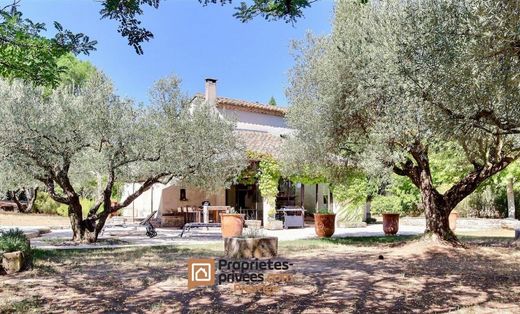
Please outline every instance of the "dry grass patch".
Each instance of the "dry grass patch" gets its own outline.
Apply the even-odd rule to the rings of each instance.
[[[0,289],[1,309],[33,308],[38,312],[56,312],[73,310],[93,313],[106,312],[123,312],[160,313],[164,312],[205,313],[258,312],[266,313],[409,312],[438,312],[459,311],[466,313],[486,311],[520,312],[520,249],[503,239],[489,246],[483,238],[463,238],[470,244],[468,249],[426,245],[412,237],[384,237],[328,240],[303,240],[280,243],[280,258],[290,260],[296,281],[280,285],[281,292],[273,295],[237,293],[228,285],[187,290],[187,258],[222,257],[223,244],[140,248],[81,250],[37,251],[35,268],[31,271],[1,278]]]

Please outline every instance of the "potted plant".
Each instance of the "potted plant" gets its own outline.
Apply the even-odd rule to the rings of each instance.
[[[231,258],[243,259],[256,258],[272,258],[277,256],[278,242],[278,238],[274,237],[264,236],[260,229],[248,229],[242,236],[225,238],[224,247],[226,257]]]
[[[382,214],[383,220],[383,230],[386,235],[394,235],[398,233],[399,227],[399,220],[401,208],[401,202],[398,196],[390,195],[388,196],[379,196],[375,197],[372,201],[372,206],[375,212]]]
[[[330,237],[334,234],[335,230],[335,220],[336,214],[329,212],[328,209],[322,209],[317,211],[314,215],[315,231],[318,237]]]
[[[233,208],[227,213],[221,213],[221,230],[223,238],[233,237],[237,237],[242,235],[243,228],[244,222],[244,215],[237,213]]]
[[[7,274],[18,272],[29,267],[31,263],[31,252],[29,240],[21,230],[17,229],[12,229],[0,233],[0,254],[2,267]]]

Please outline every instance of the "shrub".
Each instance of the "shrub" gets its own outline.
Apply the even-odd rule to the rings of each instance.
[[[363,218],[364,208],[364,204],[362,205],[356,206],[346,201],[338,203],[337,221],[341,223],[361,222]]]
[[[45,214],[54,215],[58,214],[57,209],[59,208],[60,204],[56,202],[50,197],[48,193],[42,191],[42,192],[38,193],[35,203],[36,212]]]
[[[375,196],[371,203],[372,209],[372,213],[378,214],[380,215],[386,213],[403,213],[403,209],[404,207],[401,200],[398,196],[392,195],[385,196]]]
[[[11,229],[7,231],[0,232],[0,252],[5,253],[13,252],[17,251],[28,252],[30,251],[30,245],[28,239],[23,232],[19,229]]]
[[[497,209],[500,215],[500,217],[508,217],[508,211],[507,190],[504,188],[499,191],[498,195],[496,195],[495,202]],[[515,189],[514,191],[515,209],[515,216],[517,219],[520,218],[520,190]]]
[[[25,260],[25,267],[29,266],[31,262],[31,251],[29,239],[25,235],[20,229],[11,229],[7,231],[0,232],[0,257],[3,253],[7,253],[19,251],[23,253]]]
[[[56,203],[46,192],[42,192],[38,194],[35,205],[38,213],[53,215],[68,216],[68,206],[64,204]],[[95,202],[87,198],[81,198],[80,200],[83,210],[84,217],[88,212],[91,206]],[[99,209],[102,210],[102,207]]]

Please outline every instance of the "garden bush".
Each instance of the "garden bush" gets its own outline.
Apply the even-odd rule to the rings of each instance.
[[[371,208],[372,213],[380,215],[386,213],[396,213],[403,214],[404,212],[403,208],[404,208],[401,198],[395,195],[388,195],[382,196],[380,195],[373,198],[371,205],[372,209]]]
[[[20,251],[23,253],[24,259],[24,264],[23,268],[28,268],[32,263],[32,257],[29,239],[25,235],[20,229],[11,229],[7,231],[0,231],[0,257],[5,253]],[[2,268],[0,263],[0,269]]]
[[[51,198],[48,193],[42,192],[38,194],[35,205],[37,213],[40,213],[52,215],[58,215],[66,217],[68,216],[68,209],[67,205],[58,203]],[[94,201],[87,198],[81,198],[80,200],[83,210],[84,217],[88,212],[90,208],[94,203]],[[100,211],[103,207],[101,206]]]

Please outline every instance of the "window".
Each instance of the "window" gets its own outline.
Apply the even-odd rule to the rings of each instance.
[[[180,200],[183,201],[187,201],[186,194],[186,189],[182,188],[184,189],[180,189]]]

